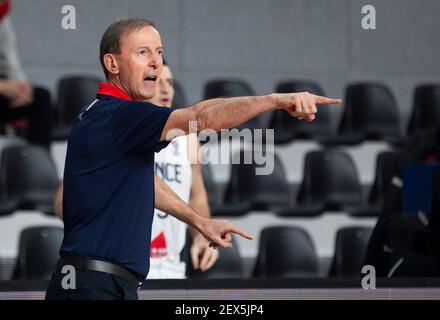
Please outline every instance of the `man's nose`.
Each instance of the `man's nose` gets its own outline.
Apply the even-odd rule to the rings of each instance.
[[[161,55],[155,53],[151,55],[151,59],[149,60],[149,64],[148,64],[150,67],[157,68],[162,64],[162,59]]]
[[[168,94],[168,87],[167,89],[166,85],[162,85],[160,89],[161,93],[164,94]]]

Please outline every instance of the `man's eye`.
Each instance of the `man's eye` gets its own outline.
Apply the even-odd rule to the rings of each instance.
[[[163,53],[162,49],[161,51],[160,49],[158,52],[159,55],[162,55]]]
[[[146,50],[141,50],[139,53],[142,55],[144,55],[146,52]]]

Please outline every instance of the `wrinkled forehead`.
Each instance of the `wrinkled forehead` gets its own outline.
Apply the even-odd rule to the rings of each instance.
[[[120,41],[121,52],[125,48],[134,48],[143,47],[148,48],[152,50],[156,50],[162,48],[161,37],[157,29],[152,26],[145,26],[142,27],[124,31],[121,36]]]

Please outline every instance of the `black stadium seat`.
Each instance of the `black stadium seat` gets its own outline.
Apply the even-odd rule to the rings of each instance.
[[[1,158],[0,174],[2,178],[0,181],[0,195],[3,202],[11,204],[17,210],[37,210],[49,214],[53,214],[53,201],[59,182],[55,166],[48,151],[42,147],[36,146],[17,145],[7,147],[2,151]]]
[[[221,203],[221,202],[218,196],[219,194],[219,187],[214,180],[211,168],[209,164],[205,164],[201,166],[204,183],[207,193],[210,209],[212,216],[237,216],[246,214],[250,210],[250,206],[247,204],[238,205],[233,203],[232,205]]]
[[[273,169],[272,173],[266,175],[258,174],[256,170],[264,166],[257,164],[253,156],[253,152],[249,150],[242,150],[234,154],[233,158],[238,164],[232,164],[230,180],[225,193],[224,202],[230,205],[238,205],[239,207],[249,205],[251,210],[271,210],[275,207],[284,207],[288,205],[289,198],[288,185],[286,178],[286,174],[281,161],[276,154],[271,154],[267,152],[265,156],[268,159],[273,156]],[[250,159],[251,163],[247,164],[245,159]],[[269,164],[266,164],[268,169]]]
[[[222,80],[213,80],[208,82],[205,87],[205,94],[204,92],[205,99],[209,99],[221,97],[226,97],[245,96],[254,95],[254,91],[249,84],[242,80],[236,79],[226,79]]]
[[[63,140],[67,139],[69,131],[82,109],[92,103],[95,98],[101,80],[95,77],[83,76],[70,76],[61,78],[58,83],[58,102],[56,108],[57,120],[57,124],[52,135],[54,140]]]
[[[288,143],[295,139],[312,140],[319,140],[332,136],[331,111],[329,107],[325,105],[319,106],[319,111],[314,121],[310,122],[298,120],[292,117],[285,110],[278,110],[274,111],[268,127],[274,129],[275,144],[281,144]],[[282,93],[301,92],[308,92],[319,95],[325,95],[323,90],[318,84],[311,82],[292,81],[279,83],[276,88],[276,92]]]
[[[341,151],[329,150],[323,150],[308,152],[305,157],[303,177],[295,207],[278,210],[274,212],[280,216],[311,216],[319,214],[325,211],[342,211],[349,207],[358,207],[362,204],[361,186],[357,169],[353,160],[347,153]]]
[[[59,257],[59,251],[62,241],[64,233],[61,227],[41,226],[39,227],[31,227],[23,230],[20,236],[18,257],[13,276],[13,280],[49,280]]]
[[[379,216],[382,210],[382,207],[387,188],[391,183],[395,169],[399,162],[399,154],[394,151],[385,151],[378,154],[376,161],[375,178],[369,194],[367,207],[347,208],[348,213],[353,216],[362,217]]]
[[[373,229],[369,227],[346,227],[338,230],[336,235],[334,256],[330,270],[329,276],[334,277],[350,277],[361,276],[361,272],[363,265],[367,246]]]
[[[354,84],[347,87],[345,101],[346,103],[342,122],[338,131],[342,134],[361,134],[367,140],[384,140],[394,142],[394,139],[401,139],[399,110],[393,94],[387,86],[382,84],[365,83],[361,84]]]
[[[6,216],[12,214],[16,209],[14,202],[2,200],[0,202],[0,216]]]
[[[249,84],[242,80],[234,79],[227,79],[223,80],[214,80],[209,82],[205,85],[204,94],[204,100],[226,97],[249,96],[254,96],[255,92],[254,91]],[[264,122],[262,116],[257,116],[236,128],[240,130],[245,128],[254,129],[260,129],[264,127]]]
[[[219,258],[213,266],[208,270],[203,272],[199,270],[194,270],[192,264],[190,254],[188,257],[187,270],[188,278],[193,279],[238,279],[243,277],[243,269],[240,255],[238,246],[233,235],[232,240],[233,247],[225,249],[220,247],[216,249],[219,250]]]
[[[345,106],[336,137],[327,139],[323,142],[328,145],[341,144],[351,145],[360,143],[365,140],[385,141],[394,145],[401,145],[402,139],[400,128],[400,121],[399,110],[392,91],[385,85],[380,83],[360,83],[349,85],[346,89],[345,100],[344,98]]]
[[[3,216],[11,214],[15,211],[15,203],[14,203],[10,200],[8,200],[6,196],[2,195],[2,191],[1,178],[0,181],[0,216]],[[28,145],[26,141],[19,138],[4,137],[0,137],[0,155],[6,147],[15,146],[17,145],[22,146]],[[1,170],[0,172],[0,176],[2,176]],[[1,162],[0,164],[0,171],[1,169]],[[0,157],[0,162],[1,160],[1,155]]]
[[[399,154],[394,151],[385,151],[381,152],[377,155],[376,166],[375,178],[369,197],[369,204],[381,206],[383,202],[387,187],[390,185],[394,173],[394,169],[398,163],[399,159]]]
[[[413,108],[407,131],[408,135],[412,135],[423,130],[435,130],[440,124],[440,84],[433,85],[422,85],[417,87],[414,94]]]
[[[279,227],[268,227],[262,230],[260,235],[259,250],[256,264],[253,273],[253,277],[268,278],[284,278],[307,277],[317,277],[319,274],[319,265],[314,245],[311,238],[304,229],[296,227],[287,227],[281,226]]]

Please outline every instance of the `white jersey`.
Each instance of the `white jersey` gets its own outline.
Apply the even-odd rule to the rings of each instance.
[[[150,269],[147,278],[152,279],[175,278],[185,278],[185,271],[186,267],[185,263],[180,260],[180,254],[186,242],[186,224],[175,218],[159,210],[155,209],[152,227],[152,232],[150,256]],[[192,175],[191,166],[188,157],[188,140],[186,135],[173,139],[166,148],[155,154],[155,174],[164,181],[185,203],[189,202],[192,180]]]

